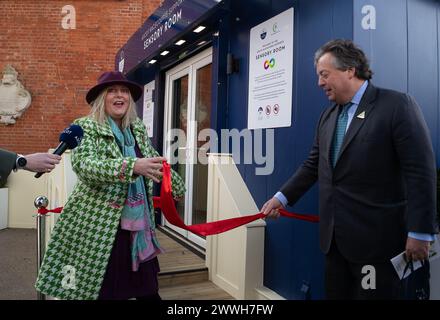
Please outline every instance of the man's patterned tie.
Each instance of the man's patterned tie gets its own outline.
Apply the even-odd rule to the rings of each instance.
[[[335,167],[339,154],[345,134],[347,126],[348,118],[348,110],[351,106],[352,104],[351,102],[342,106],[342,110],[338,117],[332,143],[331,157],[331,161],[333,168]]]

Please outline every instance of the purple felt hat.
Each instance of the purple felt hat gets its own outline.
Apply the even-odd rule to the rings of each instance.
[[[98,79],[98,83],[87,92],[86,99],[87,103],[91,104],[97,97],[101,92],[105,88],[112,85],[119,84],[126,86],[129,90],[134,101],[137,101],[142,95],[143,90],[141,86],[140,86],[134,82],[127,80],[121,72],[115,71],[107,71],[102,74]]]

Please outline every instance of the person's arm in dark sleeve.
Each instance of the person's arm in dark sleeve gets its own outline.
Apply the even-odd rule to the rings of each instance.
[[[321,123],[328,113],[326,110],[322,112],[316,129],[314,141],[308,157],[304,162],[281,188],[279,192],[278,192],[261,207],[260,211],[269,217],[276,218],[280,215],[277,210],[282,206],[292,205],[305,193],[311,188],[318,178],[319,152],[319,140]]]
[[[4,187],[5,184],[10,173],[14,168],[16,163],[17,155],[16,153],[12,152],[2,149],[0,149],[0,187]]]
[[[437,233],[435,220],[436,212],[436,170],[435,159],[428,128],[419,107],[412,97],[405,95],[402,100],[403,107],[396,107],[393,117],[393,139],[395,148],[398,155],[400,166],[404,176],[407,190],[407,215],[406,220],[408,232],[431,234]]]

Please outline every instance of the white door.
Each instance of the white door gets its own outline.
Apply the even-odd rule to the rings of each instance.
[[[207,194],[207,180],[206,141],[198,141],[199,131],[211,128],[211,109],[212,49],[210,48],[182,63],[166,73],[164,124],[164,145],[165,155],[173,165],[172,168],[179,173],[184,180],[187,192],[184,199],[176,203],[177,211],[186,225],[198,224],[206,222]],[[198,245],[205,248],[207,238],[199,236],[170,224],[164,219],[166,225]]]

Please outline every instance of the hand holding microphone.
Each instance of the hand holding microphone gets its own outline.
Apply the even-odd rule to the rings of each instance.
[[[56,165],[60,163],[61,159],[61,156],[55,154],[45,153],[33,153],[35,154],[30,154],[23,156],[26,160],[26,165],[22,169],[34,172],[42,172],[49,171],[55,168]]]
[[[59,138],[60,143],[56,149],[52,154],[60,156],[68,149],[74,149],[80,144],[83,137],[83,132],[82,128],[78,125],[72,124],[68,128],[64,129]],[[35,179],[41,177],[45,172],[39,172],[35,175]]]

